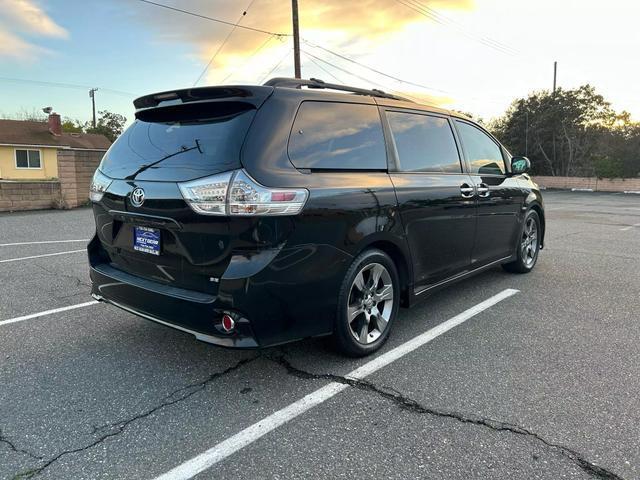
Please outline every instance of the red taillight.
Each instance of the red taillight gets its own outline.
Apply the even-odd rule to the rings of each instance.
[[[303,188],[295,189],[281,189],[264,187],[251,178],[243,169],[231,172],[227,172],[188,182],[178,184],[184,198],[193,210],[199,213],[209,215],[248,216],[296,215],[301,212],[309,195],[309,191]]]
[[[230,315],[226,314],[224,314],[222,318],[222,326],[224,330],[224,331],[229,332],[233,330],[235,325],[235,321],[234,320]]]
[[[293,201],[296,197],[296,193],[294,192],[273,192],[271,195],[271,201],[280,202],[284,202]]]

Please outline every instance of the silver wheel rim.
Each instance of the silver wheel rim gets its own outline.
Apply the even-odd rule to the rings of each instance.
[[[528,267],[532,266],[536,259],[538,247],[538,233],[537,224],[533,217],[529,217],[526,221],[522,236],[521,247],[521,254],[524,264]]]
[[[375,342],[385,331],[391,318],[394,296],[393,285],[389,271],[382,265],[375,262],[362,268],[355,277],[351,287],[348,300],[347,311],[350,332],[357,342],[365,345]]]

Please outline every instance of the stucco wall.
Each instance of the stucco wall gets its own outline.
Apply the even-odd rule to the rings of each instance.
[[[37,147],[24,147],[0,146],[0,179],[6,179],[10,180],[17,179],[27,179],[42,180],[56,178],[58,177],[57,148]],[[15,149],[38,150],[41,152],[41,169],[18,169],[16,166]]]

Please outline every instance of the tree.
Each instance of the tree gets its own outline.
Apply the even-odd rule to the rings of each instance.
[[[62,123],[62,131],[68,133],[83,133],[83,126],[80,121],[76,120],[72,120],[71,118],[65,117]]]
[[[122,132],[127,119],[122,115],[104,110],[99,112],[99,117],[94,128],[88,121],[85,125],[85,132],[87,133],[104,134],[110,141],[114,142]]]
[[[514,101],[504,116],[493,123],[490,127],[512,152],[529,156],[532,161],[534,173],[564,176],[584,175],[589,177],[605,170],[609,176],[616,171],[634,176],[640,169],[638,165],[639,157],[633,154],[631,145],[638,140],[639,126],[632,122],[628,113],[616,113],[608,102],[589,84],[572,90],[557,89],[555,93],[547,91],[535,92],[527,97]]]

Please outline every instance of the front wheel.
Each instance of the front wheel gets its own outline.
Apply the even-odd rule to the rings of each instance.
[[[520,239],[518,246],[517,259],[514,261],[503,265],[504,270],[514,273],[528,273],[533,269],[537,261],[540,248],[540,235],[541,231],[539,214],[534,210],[530,210],[526,214]]]
[[[357,257],[347,271],[338,296],[338,306],[334,331],[334,339],[337,347],[341,352],[351,356],[363,356],[374,352],[380,348],[387,339],[398,312],[400,292],[399,278],[395,264],[388,255],[376,248],[364,252]]]

